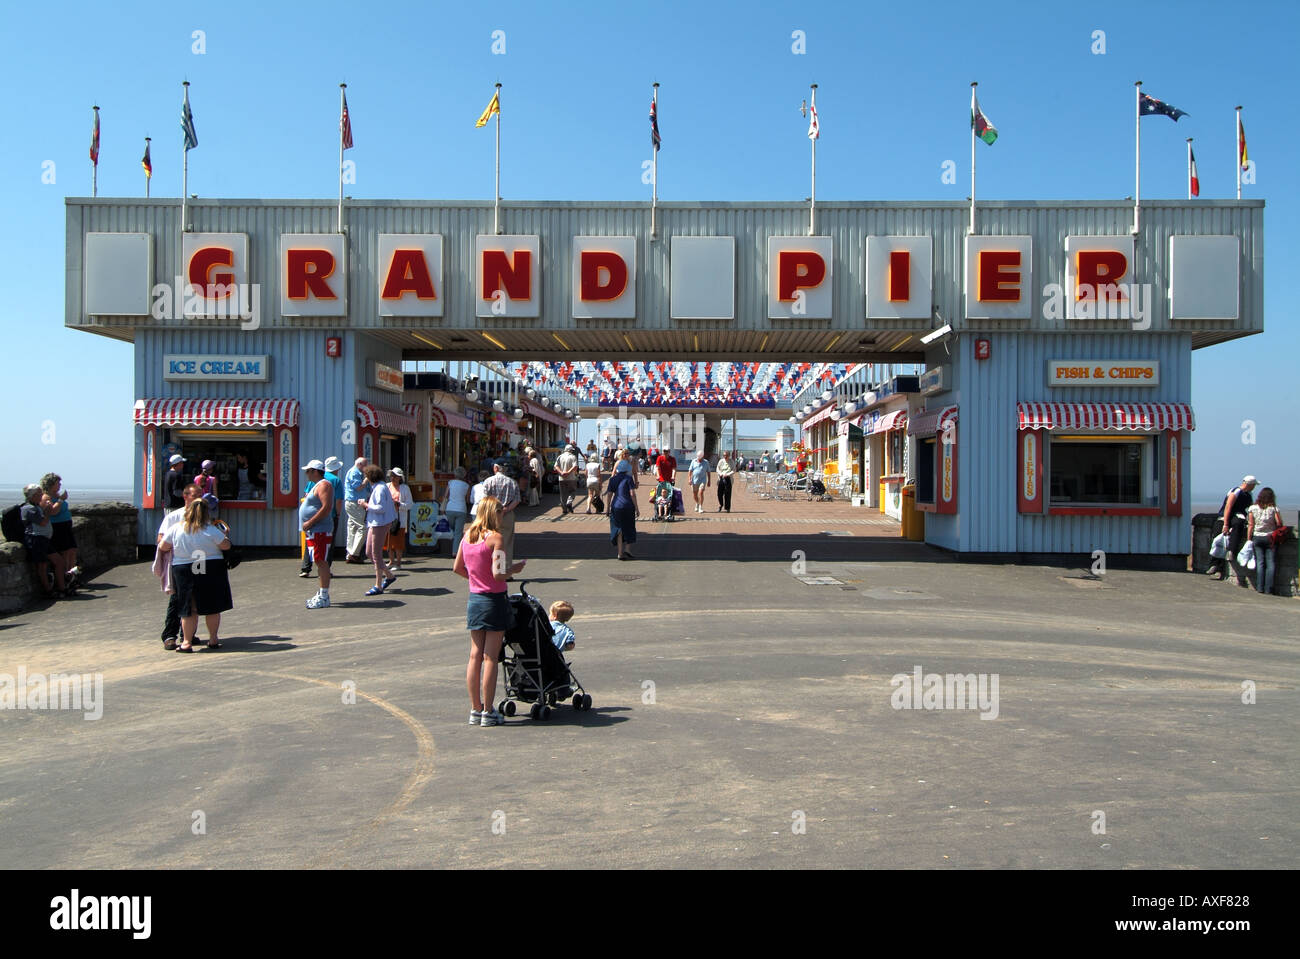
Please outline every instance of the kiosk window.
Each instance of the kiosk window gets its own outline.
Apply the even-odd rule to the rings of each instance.
[[[931,504],[935,503],[935,475],[936,453],[937,447],[935,437],[917,441],[915,492],[917,502]]]
[[[1155,437],[1120,438],[1113,436],[1060,436],[1050,438],[1049,449],[1050,502],[1057,505],[1113,505],[1156,506]]]
[[[262,501],[266,495],[266,465],[268,458],[268,433],[262,430],[189,430],[173,432],[172,441],[179,445],[186,460],[185,473],[188,479],[199,473],[203,460],[211,460],[216,464],[213,472],[217,479],[217,496],[224,501]]]

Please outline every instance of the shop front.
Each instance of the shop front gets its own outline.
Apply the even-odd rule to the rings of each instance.
[[[357,432],[359,455],[387,470],[395,466],[408,470],[411,466],[415,435],[418,427],[417,415],[402,408],[379,406],[363,399],[356,402]]]
[[[908,416],[905,397],[895,397],[888,404],[899,408],[873,411],[864,418],[863,432],[868,438],[870,468],[875,473],[870,488],[874,495],[873,505],[886,515],[901,522],[902,514],[902,488],[908,479],[908,444],[906,438]]]
[[[917,509],[925,513],[955,514],[958,506],[957,463],[957,439],[958,407],[953,405],[921,410],[908,419],[907,435],[914,445],[913,462],[913,477]]]

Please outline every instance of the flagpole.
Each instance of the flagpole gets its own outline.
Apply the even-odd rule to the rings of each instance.
[[[971,82],[972,97],[971,106],[971,138],[970,142],[971,152],[971,198],[968,233],[973,236],[975,232],[976,175],[976,131],[975,126],[976,92],[977,82]]]
[[[344,133],[342,120],[345,100],[346,83],[340,83],[340,127],[339,150],[339,193],[338,204],[337,233],[343,233],[343,204],[344,192],[343,175],[344,153]]]
[[[147,171],[146,173],[146,198],[149,198],[151,194],[151,177]],[[150,155],[150,148],[151,138],[146,137],[146,155]]]
[[[1140,218],[1139,208],[1140,202],[1140,147],[1141,91],[1142,81],[1135,81],[1135,178],[1133,235],[1139,234]]]
[[[652,143],[652,205],[651,236],[653,240],[657,235],[657,170],[658,146]],[[652,105],[657,124],[657,93],[659,86],[659,82],[653,82]]]
[[[815,187],[816,165],[816,146],[817,138],[813,137],[811,141],[811,175],[810,208],[809,237],[815,235]],[[811,86],[811,95],[810,102],[814,117],[816,117],[815,104],[815,92],[818,85],[814,82]],[[818,122],[818,135],[819,133],[819,120]]]
[[[1192,199],[1192,142],[1193,138],[1186,138],[1187,148],[1187,199]]]
[[[1237,200],[1241,200],[1241,174],[1242,170],[1241,155],[1241,149],[1240,145],[1242,136],[1241,121],[1240,114],[1243,106],[1239,105],[1235,107],[1236,121],[1236,127],[1235,132],[1236,140],[1235,147],[1236,155],[1235,159],[1236,173],[1236,196]]]
[[[92,164],[92,196],[97,198],[97,160],[98,148],[99,120],[98,116],[99,108],[96,104],[93,108],[95,113],[96,157]],[[1241,190],[1238,189],[1238,195]]]
[[[183,145],[183,175],[182,190],[181,233],[187,232],[187,208],[188,186],[188,140],[184,140]],[[183,81],[185,103],[188,107],[188,93],[189,81]]]
[[[501,235],[500,220],[500,188],[499,184],[500,164],[500,142],[501,114],[499,98],[499,94],[502,84],[499,82],[495,84],[497,101],[496,120],[496,150],[494,218],[494,231],[496,235]]]

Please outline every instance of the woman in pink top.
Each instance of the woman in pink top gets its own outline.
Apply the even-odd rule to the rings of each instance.
[[[474,520],[466,529],[454,562],[454,573],[469,579],[470,591],[467,607],[467,627],[470,631],[471,645],[466,680],[471,704],[470,725],[492,726],[504,724],[504,720],[492,705],[504,632],[512,625],[512,615],[507,595],[507,578],[523,570],[526,561],[521,560],[507,568],[500,527],[500,503],[495,497],[485,496],[477,505]]]

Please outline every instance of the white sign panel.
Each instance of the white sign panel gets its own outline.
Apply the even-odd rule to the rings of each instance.
[[[1066,236],[1066,271],[1065,294],[1067,319],[1132,319],[1134,238],[1130,235],[1120,236]]]
[[[1032,319],[1035,300],[1032,267],[1032,238],[1028,236],[967,236],[966,241],[965,272],[965,291],[966,317],[980,319]]]
[[[379,234],[377,238],[378,298],[378,312],[380,316],[439,317],[444,316],[443,297],[443,236],[436,234]]]
[[[167,354],[163,356],[164,381],[240,381],[269,382],[269,355],[179,354]]]
[[[1170,295],[1172,319],[1237,319],[1239,315],[1240,262],[1240,242],[1236,236],[1178,236],[1170,236]]]
[[[571,272],[572,314],[575,318],[607,318],[636,319],[636,288],[637,240],[636,236],[608,237],[574,236]]]
[[[1154,387],[1159,385],[1159,362],[1154,360],[1130,360],[1069,359],[1065,360],[1049,360],[1047,383],[1051,387],[1095,386],[1126,387]]]
[[[477,317],[536,317],[540,315],[540,238],[536,235],[501,236],[493,235],[478,235],[475,240],[475,295]]]
[[[675,319],[735,319],[735,238],[730,236],[720,237],[700,237],[672,236],[670,251],[670,316]]]
[[[768,243],[768,318],[773,319],[828,319],[832,318],[833,240],[829,237],[770,237]]]
[[[340,234],[282,234],[280,240],[280,309],[283,316],[339,317],[346,316],[346,237]]]
[[[153,279],[152,236],[140,233],[87,233],[85,238],[84,287],[84,313],[89,316],[149,316],[151,312]]]
[[[932,277],[933,239],[928,236],[868,236],[866,242],[865,264],[866,318],[930,319],[933,307]]]
[[[248,235],[229,233],[184,233],[182,240],[182,289],[174,293],[185,317],[234,318],[241,316],[242,305],[251,305],[255,299],[248,285]]]

